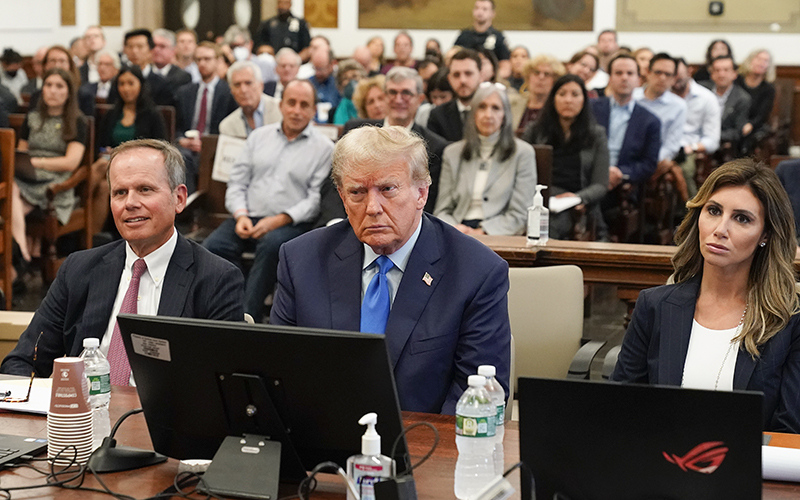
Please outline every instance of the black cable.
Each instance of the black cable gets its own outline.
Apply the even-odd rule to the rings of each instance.
[[[124,420],[130,416],[139,413],[143,412],[143,408],[137,408],[129,411],[122,415],[116,422],[110,432],[109,438],[113,439],[118,429]]]
[[[323,462],[314,467],[310,474],[299,483],[297,497],[301,499],[301,500],[308,499],[310,494],[314,492],[317,486],[316,475],[321,472],[328,472],[337,473],[341,467],[337,464],[331,461]]]
[[[405,427],[402,431],[396,438],[391,449],[391,457],[394,458],[398,444],[403,437],[411,430],[418,427],[425,426],[433,430],[434,434],[434,441],[430,449],[417,463],[412,465],[402,474],[396,477],[397,478],[403,477],[411,474],[411,472],[422,464],[431,457],[438,445],[440,437],[439,438],[439,433],[435,426],[428,422],[418,422]]]

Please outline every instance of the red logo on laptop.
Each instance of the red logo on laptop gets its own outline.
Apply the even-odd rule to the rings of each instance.
[[[705,474],[711,474],[721,465],[724,460],[729,449],[723,442],[716,441],[699,444],[682,457],[672,454],[666,452],[662,452],[667,461],[676,465],[684,471],[690,470]]]

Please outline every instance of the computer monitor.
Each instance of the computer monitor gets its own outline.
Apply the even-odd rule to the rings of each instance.
[[[383,454],[389,456],[393,442],[402,430],[402,418],[391,365],[383,336],[363,333],[192,319],[130,315],[119,315],[118,321],[155,451],[176,459],[212,459],[226,436],[248,434],[264,435],[281,442],[281,477],[286,480],[294,480],[323,461],[332,461],[344,467],[347,457],[360,453],[361,437],[366,429],[357,422],[366,413],[377,412]],[[402,438],[395,456],[398,472],[406,469],[407,458],[406,443]]]

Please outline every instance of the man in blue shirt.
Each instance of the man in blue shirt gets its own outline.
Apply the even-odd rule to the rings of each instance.
[[[278,250],[283,243],[309,230],[319,211],[320,187],[330,171],[333,143],[309,124],[315,112],[315,91],[309,81],[293,80],[284,89],[280,107],[283,118],[281,122],[257,128],[248,136],[246,144],[231,170],[226,195],[226,207],[234,217],[223,222],[204,242],[205,248],[240,266],[243,252],[255,250],[255,259],[246,281],[245,294],[245,311],[257,321],[262,320],[264,301],[275,285],[278,260]]]
[[[317,113],[315,119],[316,123],[328,123],[341,99],[340,95],[333,72],[333,53],[329,50],[318,50],[313,53],[310,61],[314,68],[315,74],[309,78],[317,93],[318,98]]]

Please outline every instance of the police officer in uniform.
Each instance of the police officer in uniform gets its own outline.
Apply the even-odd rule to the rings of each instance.
[[[304,19],[293,16],[291,12],[291,0],[278,0],[277,5],[278,15],[262,22],[259,27],[256,46],[267,45],[272,47],[276,54],[282,47],[290,47],[300,55],[303,61],[307,60],[309,56],[310,33],[308,24]]]

